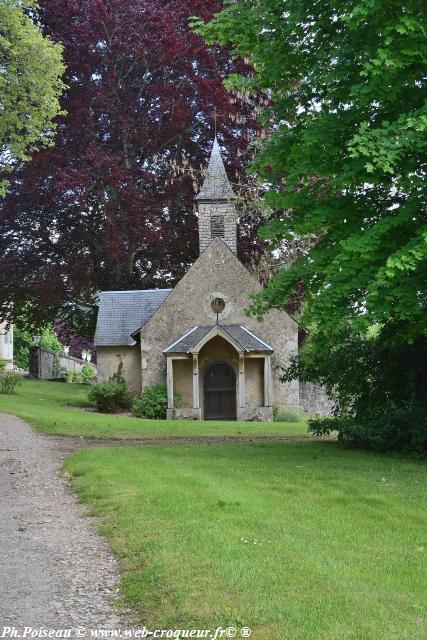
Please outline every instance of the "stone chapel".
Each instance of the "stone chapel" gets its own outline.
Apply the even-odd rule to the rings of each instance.
[[[259,282],[236,257],[237,232],[236,197],[228,180],[217,139],[215,138],[204,183],[196,199],[198,213],[200,256],[175,288],[101,292],[95,339],[98,367],[98,381],[104,381],[117,370],[118,363],[122,360],[129,389],[135,395],[145,387],[158,382],[166,383],[168,395],[168,418],[272,420],[273,407],[300,409],[300,383],[296,380],[285,384],[280,381],[278,367],[298,350],[298,324],[287,313],[274,310],[267,313],[262,323],[244,314],[250,303],[249,295],[262,289]]]

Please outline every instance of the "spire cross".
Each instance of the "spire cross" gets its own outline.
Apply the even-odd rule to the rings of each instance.
[[[217,135],[217,122],[218,118],[225,117],[222,115],[218,115],[216,107],[215,106],[213,116],[214,128],[215,138]]]

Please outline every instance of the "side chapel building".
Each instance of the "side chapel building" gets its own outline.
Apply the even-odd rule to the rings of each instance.
[[[218,143],[215,138],[204,184],[196,199],[198,211],[200,256],[174,289],[151,289],[135,291],[107,291],[101,292],[95,340],[98,366],[98,381],[104,381],[117,370],[118,362],[123,360],[125,376],[131,393],[140,393],[143,388],[159,381],[168,385],[168,418],[272,420],[273,407],[300,409],[300,384],[297,380],[284,384],[279,379],[278,365],[289,362],[290,357],[298,350],[298,324],[287,313],[272,309],[266,314],[262,323],[244,314],[250,303],[249,295],[262,289],[260,283],[236,257],[237,229],[236,198],[226,174]]]
[[[6,361],[6,368],[8,369],[13,368],[13,326],[9,326],[7,330],[7,322],[0,319],[0,359]]]

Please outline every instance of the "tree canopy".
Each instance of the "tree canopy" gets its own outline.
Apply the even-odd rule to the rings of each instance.
[[[244,57],[255,69],[249,78],[231,74],[226,82],[243,92],[268,91],[273,103],[262,115],[272,126],[272,133],[259,149],[253,168],[272,185],[266,197],[269,204],[284,211],[282,216],[271,220],[261,231],[276,247],[295,235],[314,238],[313,246],[287,269],[281,270],[255,300],[252,312],[261,315],[271,307],[282,308],[302,282],[305,293],[301,323],[311,329],[311,339],[302,354],[303,370],[293,369],[292,375],[305,374],[339,388],[340,377],[332,365],[331,358],[344,362],[349,344],[353,353],[376,344],[379,350],[388,349],[387,368],[403,359],[390,357],[394,349],[405,351],[406,362],[411,361],[410,352],[425,352],[427,324],[427,223],[426,194],[427,106],[426,102],[427,24],[424,0],[315,0],[250,0],[231,2],[207,24],[195,18],[192,25],[210,43],[231,44],[234,55]],[[425,393],[425,374],[419,358],[413,357],[419,384],[407,385],[397,376],[387,394],[394,402],[399,396],[399,385],[420,399]],[[348,376],[356,373],[342,370],[347,401],[357,393]],[[377,392],[388,373],[385,367],[376,370]],[[361,359],[359,373],[369,379],[369,358]]]
[[[62,79],[64,68],[62,60],[62,47],[45,36],[25,10],[36,6],[34,2],[19,2],[19,0],[0,0],[0,146],[0,194],[5,193],[7,186],[7,177],[17,165],[30,159],[35,150],[53,144],[56,116],[61,112],[59,98],[64,86]]]
[[[408,340],[426,328],[426,262],[427,234],[425,174],[427,115],[425,74],[427,59],[425,2],[417,0],[403,2],[378,0],[342,2],[330,0],[259,0],[232,3],[206,26],[198,29],[212,42],[231,43],[235,54],[249,59],[256,71],[250,78],[231,76],[228,82],[248,91],[260,88],[271,92],[274,105],[264,116],[272,115],[277,126],[260,151],[254,165],[261,175],[275,184],[266,197],[270,203],[288,213],[267,225],[262,233],[278,243],[289,234],[320,235],[311,251],[273,279],[257,302],[258,311],[282,305],[297,282],[303,279],[307,289],[306,322],[316,322],[327,330],[332,330],[340,317],[350,318],[365,330],[375,322],[402,321],[406,326],[402,330]]]
[[[3,309],[25,310],[36,323],[61,316],[78,332],[91,333],[95,293],[102,290],[173,286],[198,255],[197,219],[193,200],[208,158],[214,132],[213,113],[218,113],[218,136],[229,156],[225,158],[231,180],[236,183],[244,173],[247,143],[257,130],[253,103],[229,94],[222,85],[223,77],[231,72],[248,73],[248,68],[241,60],[232,61],[226,48],[209,47],[188,28],[188,18],[194,10],[207,19],[222,7],[217,1],[109,0],[40,0],[39,19],[45,31],[64,46],[67,88],[61,103],[67,114],[59,118],[55,147],[37,153],[30,164],[17,174],[1,207],[0,276]],[[241,226],[241,256],[248,262],[258,257],[262,243],[253,231],[259,221],[247,218]]]

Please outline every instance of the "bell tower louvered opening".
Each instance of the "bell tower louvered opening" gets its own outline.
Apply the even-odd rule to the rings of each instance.
[[[211,216],[210,224],[211,230],[211,235],[212,239],[215,238],[225,238],[225,225],[224,216]]]

